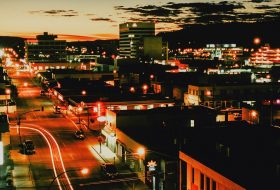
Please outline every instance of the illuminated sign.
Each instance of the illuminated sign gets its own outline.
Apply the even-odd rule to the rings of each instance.
[[[147,166],[150,172],[151,171],[155,171],[156,169],[157,164],[156,161],[151,160],[151,161],[148,162]]]
[[[4,154],[3,149],[3,143],[1,140],[0,145],[0,165],[3,165],[4,161],[4,155],[3,152]]]

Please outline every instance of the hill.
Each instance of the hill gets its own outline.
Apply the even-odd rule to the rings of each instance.
[[[259,37],[262,44],[269,43],[271,46],[280,47],[280,39],[278,31],[275,28],[280,25],[280,21],[273,21],[275,22],[243,23],[226,23],[220,24],[198,25],[187,25],[181,30],[171,32],[167,32],[159,33],[158,36],[162,36],[164,40],[168,40],[170,48],[189,47],[204,47],[208,43],[212,43],[216,44],[221,43],[235,43],[244,47],[254,47],[253,40],[255,37]]]

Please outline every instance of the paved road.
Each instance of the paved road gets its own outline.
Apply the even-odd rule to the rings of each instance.
[[[9,75],[12,79],[13,83],[18,86],[19,96],[17,101],[18,111],[21,115],[21,135],[22,139],[32,139],[36,147],[36,153],[32,155],[23,155],[18,152],[19,137],[16,129],[11,129],[11,144],[13,155],[17,164],[27,164],[29,177],[33,179],[36,189],[48,189],[54,177],[53,164],[51,160],[50,150],[46,141],[38,132],[26,128],[26,127],[37,128],[41,131],[45,130],[52,134],[58,143],[65,168],[65,171],[60,163],[59,153],[54,142],[50,143],[53,150],[54,157],[57,174],[58,175],[64,172],[69,176],[72,185],[74,189],[97,189],[119,190],[132,189],[136,186],[136,189],[147,189],[129,171],[126,167],[119,165],[120,179],[110,181],[100,174],[100,162],[104,162],[104,159],[92,148],[98,144],[97,137],[91,131],[84,129],[86,136],[85,140],[81,141],[74,138],[74,133],[80,126],[76,124],[78,118],[72,115],[54,114],[52,108],[53,102],[48,96],[40,96],[40,88],[30,73],[20,72],[10,72]],[[89,168],[89,173],[84,177],[77,171],[82,168]],[[34,112],[23,114],[25,112],[36,109],[40,109],[44,105],[44,112]],[[65,175],[61,175],[62,182],[68,189],[67,181],[62,179]],[[58,189],[58,183],[54,182],[51,189]],[[10,121],[15,125],[16,121]],[[48,140],[52,140],[49,135]]]

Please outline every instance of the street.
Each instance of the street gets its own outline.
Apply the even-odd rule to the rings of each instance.
[[[9,69],[9,75],[14,83],[18,88],[17,113],[10,114],[11,150],[12,157],[14,157],[15,165],[20,164],[24,164],[28,165],[30,178],[34,180],[36,189],[93,189],[110,189],[115,190],[134,189],[138,185],[142,185],[138,178],[133,174],[124,166],[118,167],[120,175],[118,179],[109,180],[100,174],[100,164],[106,160],[93,147],[99,144],[96,135],[85,127],[79,125],[77,116],[63,110],[61,114],[57,114],[53,112],[53,105],[55,100],[48,96],[40,96],[41,89],[34,76],[27,72],[19,72],[14,69]],[[19,153],[19,147],[20,141],[33,140],[35,147],[35,154],[27,155]],[[74,132],[81,128],[84,130],[86,137],[84,140],[79,140],[74,137]],[[83,176],[79,171],[84,168],[90,169],[88,173]],[[20,114],[20,126],[16,123]],[[28,187],[22,187],[23,190]],[[21,187],[16,188],[21,190]],[[104,145],[102,148],[105,149]]]

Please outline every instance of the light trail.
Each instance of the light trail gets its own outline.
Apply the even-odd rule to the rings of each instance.
[[[69,185],[71,190],[74,190],[72,186],[66,171],[63,160],[61,153],[60,148],[54,137],[53,137],[51,133],[50,133],[46,130],[40,127],[39,128],[49,135],[52,139],[56,146],[58,151],[61,164],[64,174]],[[57,178],[57,175],[56,176]]]
[[[54,159],[53,151],[50,143],[49,140],[43,132],[42,131],[44,131],[44,132],[48,134],[55,144],[58,151],[60,161],[64,175],[68,183],[71,190],[74,190],[67,174],[62,157],[60,149],[58,144],[55,139],[52,135],[51,133],[50,133],[46,130],[36,125],[32,124],[26,124],[24,125],[29,125],[33,127],[22,127],[22,126],[19,128],[22,128],[36,131],[42,135],[45,139],[49,147],[51,158],[53,169],[56,178],[57,178],[59,189],[62,190],[61,183],[60,184],[60,179],[58,178],[57,169],[54,162],[55,162]],[[9,127],[12,128],[16,129],[19,127],[14,126]]]

